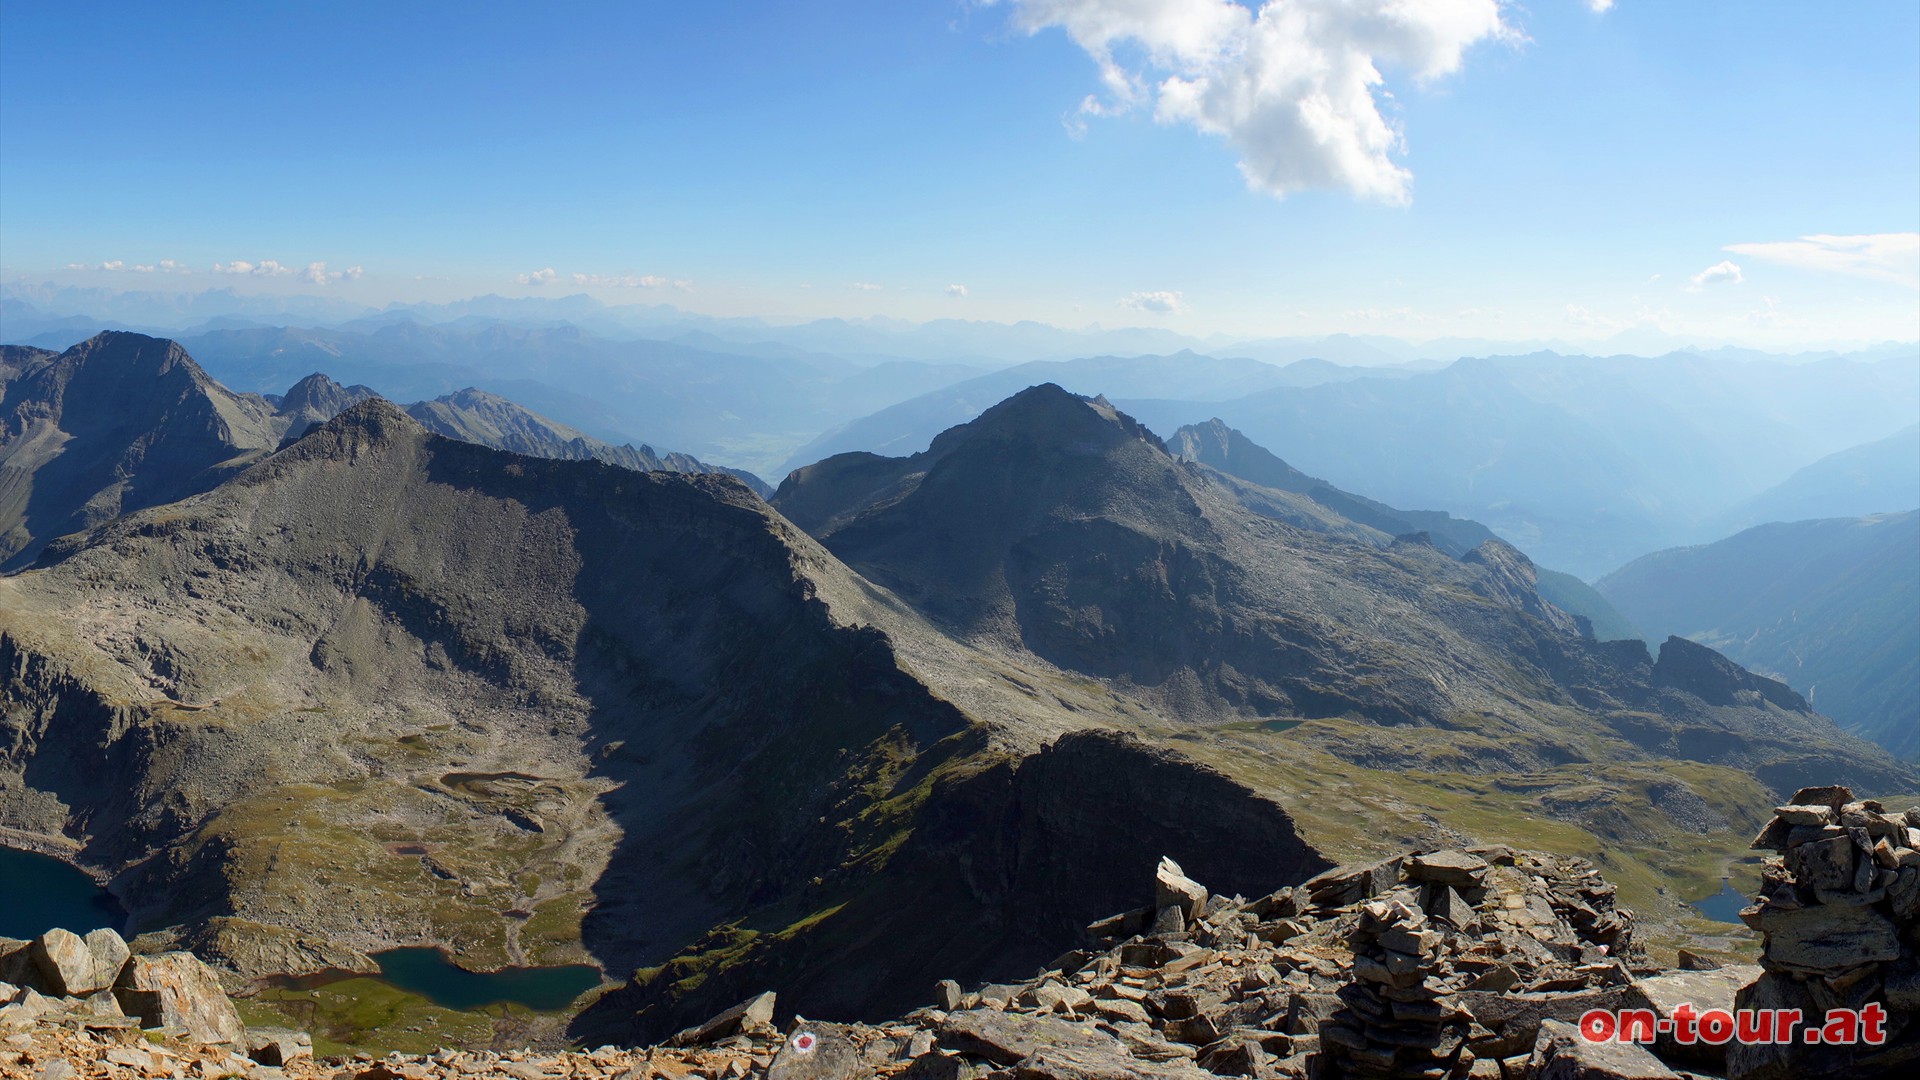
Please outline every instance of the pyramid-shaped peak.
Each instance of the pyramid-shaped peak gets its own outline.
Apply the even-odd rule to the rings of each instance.
[[[1163,443],[1142,425],[1112,405],[1104,396],[1084,397],[1071,393],[1055,383],[1043,383],[1024,389],[992,407],[971,422],[945,432],[935,440],[932,449],[937,452],[979,436],[1018,437],[1021,441],[1040,445],[1082,443],[1090,438],[1109,443],[1136,438],[1164,451]]]
[[[90,368],[153,377],[183,369],[196,378],[204,380],[209,378],[180,344],[170,339],[123,331],[104,331],[69,348],[59,359]]]
[[[427,429],[397,405],[381,397],[375,396],[355,404],[323,423],[314,426],[299,443],[326,453],[326,448],[363,448],[423,437],[428,434]]]
[[[323,373],[316,372],[302,379],[291,387],[282,399],[281,410],[286,413],[305,412],[328,417],[335,415],[354,404],[376,395],[372,389],[362,385],[344,386]]]

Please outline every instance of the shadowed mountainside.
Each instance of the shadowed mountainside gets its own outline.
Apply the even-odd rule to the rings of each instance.
[[[51,538],[97,525],[121,513],[161,504],[210,488],[277,443],[281,429],[272,406],[257,396],[233,394],[206,375],[176,342],[108,331],[55,356],[38,350],[8,354],[9,376],[0,395],[0,566],[21,566]]]

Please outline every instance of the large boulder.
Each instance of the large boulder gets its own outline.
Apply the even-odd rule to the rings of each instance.
[[[46,931],[32,943],[30,954],[49,992],[66,997],[83,997],[114,987],[130,955],[130,950],[117,932],[106,928],[96,929],[83,938],[67,930],[57,928]]]
[[[1091,1023],[979,1009],[950,1014],[938,1030],[939,1045],[947,1049],[984,1058],[997,1065],[1010,1066],[1042,1050],[1080,1048],[1097,1050],[1111,1046],[1115,1041]]]
[[[1184,921],[1190,923],[1204,916],[1209,895],[1206,888],[1185,875],[1179,864],[1169,857],[1162,857],[1156,869],[1156,911],[1163,911],[1169,907],[1178,907]]]
[[[704,1023],[678,1032],[667,1041],[669,1046],[690,1046],[705,1045],[730,1036],[771,1026],[777,998],[773,991],[761,993],[717,1014]]]
[[[796,1018],[788,1035],[770,1063],[766,1075],[767,1080],[866,1080],[873,1075],[845,1027]]]
[[[189,952],[173,952],[152,956],[136,956],[127,964],[114,991],[124,1011],[140,1018],[144,1027],[181,1029],[192,1039],[209,1043],[241,1043],[246,1037],[245,1027],[214,972]]]

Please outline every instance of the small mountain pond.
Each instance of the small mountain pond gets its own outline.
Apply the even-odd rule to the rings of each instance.
[[[1740,924],[1739,911],[1753,903],[1749,897],[1733,888],[1730,879],[1723,879],[1722,887],[1716,894],[1691,902],[1691,906],[1708,918],[1718,922]]]
[[[517,1004],[536,1011],[557,1011],[600,982],[600,971],[588,965],[506,969],[484,973],[465,970],[437,948],[412,946],[372,954],[381,969],[378,977],[335,971],[269,980],[272,986],[305,990],[354,978],[372,978],[448,1009],[464,1011],[502,1003]],[[126,914],[121,905],[88,874],[56,858],[0,846],[0,936],[26,940],[57,926],[83,934],[104,926],[125,932]]]

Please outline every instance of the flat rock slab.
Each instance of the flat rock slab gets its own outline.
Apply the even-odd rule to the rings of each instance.
[[[1630,993],[1645,1003],[1630,1002],[1626,1008],[1649,1007],[1661,1018],[1672,1019],[1681,1005],[1690,1005],[1696,1016],[1710,1010],[1734,1010],[1741,990],[1757,981],[1765,971],[1757,965],[1734,965],[1710,970],[1678,971],[1636,980],[1629,986]],[[1656,1049],[1661,1056],[1672,1059],[1685,1059],[1706,1064],[1725,1064],[1727,1052],[1726,1044],[1714,1045],[1703,1040],[1681,1045],[1670,1034],[1657,1036]]]
[[[944,1048],[985,1058],[999,1066],[1011,1066],[1042,1051],[1078,1048],[1104,1050],[1125,1055],[1121,1044],[1089,1022],[1078,1023],[1052,1017],[1006,1013],[990,1010],[970,1010],[951,1014],[938,1030],[939,1043]]]
[[[1479,884],[1490,866],[1485,860],[1462,851],[1442,851],[1413,856],[1408,865],[1408,876],[1413,880],[1460,887],[1472,887]]]
[[[1457,998],[1478,1023],[1497,1033],[1493,1038],[1471,1043],[1476,1055],[1487,1057],[1508,1057],[1527,1053],[1535,1044],[1543,1023],[1550,1021],[1575,1023],[1590,1009],[1618,1010],[1634,1004],[1629,989],[1624,987],[1609,987],[1580,993],[1510,993],[1464,991]]]
[[[1748,925],[1767,934],[1765,954],[1769,967],[1810,974],[1839,975],[1865,965],[1898,960],[1901,954],[1899,935],[1893,922],[1869,906],[1826,904],[1794,909],[1763,907],[1751,915],[1741,915]]]
[[[1542,1023],[1533,1061],[1534,1075],[1540,1080],[1680,1080],[1680,1075],[1670,1069],[1651,1053],[1637,1044],[1611,1042],[1597,1043],[1586,1040],[1575,1025],[1547,1019]]]
[[[1733,1010],[1738,991],[1758,979],[1764,970],[1756,965],[1733,965],[1714,969],[1698,971],[1675,971],[1634,981],[1629,989],[1644,999],[1660,1016],[1669,1017],[1679,1005],[1690,1004],[1697,1013],[1713,1009]]]
[[[1184,1062],[1159,1063],[1141,1060],[1123,1052],[1104,1048],[1064,1046],[1044,1049],[1020,1061],[1013,1070],[1017,1080],[1217,1080],[1214,1074]]]

